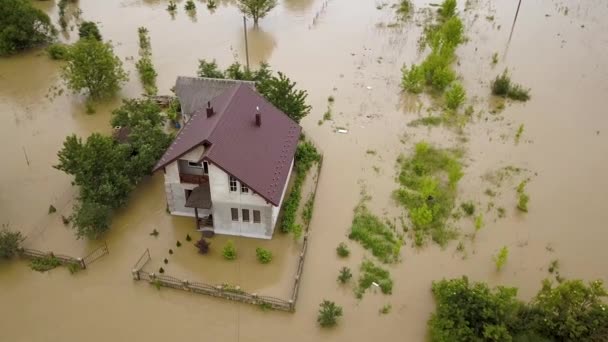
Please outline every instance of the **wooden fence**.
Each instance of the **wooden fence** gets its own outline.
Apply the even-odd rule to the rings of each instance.
[[[143,253],[134,266],[132,270],[133,279],[147,281],[157,287],[166,287],[222,298],[284,311],[293,312],[297,301],[306,254],[308,248],[310,232],[310,220],[304,228],[304,234],[302,248],[299,255],[297,268],[291,297],[287,300],[270,296],[259,295],[255,293],[249,293],[242,290],[237,286],[225,285],[212,285],[199,282],[193,282],[183,279],[179,279],[168,275],[151,273],[147,272],[143,270],[144,266],[151,260],[150,254],[148,249]],[[313,202],[316,195],[323,159],[322,154],[317,166],[316,182],[313,193]]]
[[[98,248],[93,251],[83,258],[78,258],[66,255],[54,253],[55,252],[46,252],[34,249],[24,248],[20,248],[18,251],[20,256],[26,258],[42,258],[51,257],[57,259],[63,265],[67,265],[71,264],[78,265],[81,269],[86,269],[88,265],[96,261],[109,253],[106,241],[104,244]]]

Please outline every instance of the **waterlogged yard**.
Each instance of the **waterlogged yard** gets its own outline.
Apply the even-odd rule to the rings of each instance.
[[[223,341],[291,340],[363,340],[452,341],[481,339],[606,341],[605,261],[605,190],[608,186],[607,119],[599,98],[605,95],[608,71],[602,66],[608,51],[600,39],[608,34],[604,1],[572,1],[514,2],[483,0],[430,2],[410,1],[283,0],[254,26],[251,19],[247,28],[251,73],[244,70],[246,50],[241,11],[233,2],[32,1],[59,30],[58,44],[49,50],[34,47],[0,60],[0,107],[5,171],[0,174],[0,215],[2,227],[23,233],[25,247],[82,257],[106,241],[111,252],[85,270],[72,274],[67,267],[54,268],[54,260],[0,262],[1,301],[12,313],[0,322],[2,332],[9,340],[88,341],[193,339],[205,335]],[[216,236],[202,249],[192,220],[167,215],[162,175],[146,176],[137,165],[149,165],[144,152],[138,164],[116,162],[114,172],[130,171],[123,183],[127,192],[112,192],[114,200],[103,202],[108,231],[97,241],[83,229],[78,240],[68,218],[81,207],[80,224],[94,218],[98,180],[83,188],[83,181],[54,168],[67,136],[73,135],[102,147],[112,133],[112,112],[121,107],[123,98],[140,98],[142,94],[170,95],[177,75],[266,80],[268,98],[278,99],[279,70],[295,84],[292,89],[307,91],[310,111],[300,122],[307,136],[323,153],[323,170],[314,202],[310,198],[311,175],[293,182],[303,192],[289,196],[288,219],[270,241]],[[146,271],[215,284],[286,298],[289,294],[307,221],[312,228],[296,312],[283,313],[133,281],[130,270],[147,247],[152,257]],[[71,94],[61,77],[70,45],[112,52],[117,58],[95,59],[117,69],[114,97],[91,101],[88,93]],[[128,148],[139,149],[166,136],[158,134],[156,139],[133,141]],[[145,130],[138,118],[121,122]],[[103,155],[133,152],[108,148]],[[550,314],[563,311],[567,301],[571,316]],[[176,121],[174,106],[166,121]],[[12,249],[10,240],[0,252]]]

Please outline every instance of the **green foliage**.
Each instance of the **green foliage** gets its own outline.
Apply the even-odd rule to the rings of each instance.
[[[445,0],[444,1],[441,5],[439,12],[443,18],[448,18],[453,17],[456,13],[457,0]]]
[[[473,202],[469,201],[467,202],[465,202],[461,203],[461,207],[467,216],[472,216],[475,212],[475,205]]]
[[[405,19],[410,13],[412,11],[413,7],[411,0],[400,0],[400,2],[397,8],[397,14],[402,17],[401,18]]]
[[[324,121],[327,121],[332,119],[332,113],[331,108],[328,108],[326,112],[324,113],[323,118]]]
[[[56,30],[47,14],[33,6],[31,2],[27,0],[2,0],[0,3],[0,56],[9,55],[43,44],[51,42],[57,34]]]
[[[76,92],[84,91],[94,99],[107,97],[112,95],[120,89],[121,84],[125,82],[128,78],[122,67],[122,63],[118,57],[114,55],[112,46],[108,43],[103,43],[94,39],[81,39],[72,46],[68,55],[67,64],[63,67],[61,76],[66,83],[68,88]]]
[[[54,60],[65,60],[68,58],[69,52],[69,47],[68,45],[55,43],[48,46],[46,50],[50,58]]]
[[[157,94],[156,79],[158,75],[154,68],[151,58],[151,45],[148,30],[144,27],[139,27],[138,30],[140,50],[140,59],[137,61],[136,66],[145,91],[147,95],[153,95]]]
[[[496,256],[494,256],[494,260],[496,267],[497,271],[500,271],[504,266],[505,265],[508,258],[508,254],[509,252],[507,247],[505,246],[504,245]]]
[[[236,259],[237,257],[237,251],[233,241],[232,240],[228,240],[228,242],[227,242],[222,250],[222,254],[225,259],[231,261]]]
[[[342,307],[338,306],[333,301],[323,300],[322,304],[321,302],[317,320],[321,327],[331,327],[337,325],[337,319],[343,315]]]
[[[25,239],[20,232],[14,232],[7,229],[3,227],[0,231],[0,258],[8,259],[12,257],[17,254],[20,247],[21,249],[21,244]]]
[[[175,1],[169,1],[168,5],[167,6],[167,11],[171,12],[175,12],[177,9],[177,5]]]
[[[385,304],[379,311],[380,314],[389,314],[392,309],[392,305],[390,304]]]
[[[336,249],[337,255],[344,258],[349,256],[350,252],[346,243],[342,242],[340,242]]]
[[[113,111],[110,123],[114,127],[118,127],[116,126],[133,128],[143,124],[146,122],[155,127],[164,125],[165,120],[161,113],[161,109],[154,101],[147,99],[124,99],[121,107],[118,108]]]
[[[52,205],[50,205],[48,210],[48,214],[51,214],[56,212],[57,211],[55,207]]]
[[[390,228],[376,216],[372,214],[362,202],[356,207],[349,236],[350,239],[360,242],[363,247],[371,251],[373,255],[383,262],[388,263],[398,261],[400,249],[402,243],[401,239],[397,238],[395,232]]]
[[[580,280],[565,281],[554,288],[549,281],[545,280],[541,289],[533,300],[527,305],[515,299],[517,289],[513,288],[498,287],[492,292],[485,283],[469,284],[468,279],[464,277],[460,279],[444,280],[433,283],[433,293],[437,302],[436,311],[429,321],[431,341],[597,341],[604,341],[608,335],[608,309],[603,301],[608,295],[601,281],[594,281],[586,285]]]
[[[442,117],[440,116],[428,116],[423,118],[415,119],[408,123],[408,126],[415,127],[420,126],[418,125],[429,126],[438,126],[444,121]]]
[[[525,193],[525,187],[527,183],[526,181],[522,181],[518,186],[517,188],[518,200],[517,208],[521,211],[526,212],[528,212],[528,209],[529,195]]]
[[[57,258],[51,255],[48,256],[35,258],[31,260],[30,264],[30,268],[35,271],[42,272],[48,271],[62,265],[61,264],[61,261]]]
[[[312,218],[313,209],[314,205],[314,197],[311,195],[305,203],[302,212],[302,219],[305,225],[309,225],[310,222]]]
[[[367,289],[372,286],[372,282],[378,284],[383,294],[391,294],[392,292],[393,282],[390,276],[389,271],[380,267],[375,265],[372,261],[364,260],[360,267],[360,274],[358,282],[358,286],[355,291],[357,298],[361,298]]]
[[[511,98],[511,99],[521,101],[526,101],[530,99],[529,89],[524,89],[521,85],[512,83],[507,69],[500,75],[498,75],[491,85],[492,93],[493,95]]]
[[[77,238],[85,237],[91,239],[97,239],[110,228],[112,213],[112,208],[108,205],[103,204],[90,200],[83,200],[83,201],[74,205],[74,211],[70,218],[76,231]]]
[[[247,16],[254,20],[254,25],[258,24],[259,19],[265,17],[277,4],[277,0],[237,0],[237,4],[242,13]]]
[[[455,110],[463,104],[466,98],[466,93],[464,89],[460,83],[455,83],[445,92],[444,99],[445,97],[446,106],[450,109]]]
[[[147,28],[142,26],[138,28],[138,32],[139,44],[140,49],[144,51],[144,53],[148,53],[149,52],[151,48],[151,44],[149,36],[149,32]]]
[[[518,143],[524,130],[524,124],[520,124],[520,126],[519,126],[515,136],[515,142]]]
[[[95,23],[91,21],[86,21],[79,25],[79,35],[80,39],[94,39],[101,42],[102,41],[102,37],[98,27],[97,27],[96,23]]]
[[[338,277],[338,281],[343,284],[344,284],[347,282],[352,278],[352,274],[350,268],[346,267],[342,267],[340,270],[340,272]]]
[[[498,55],[499,54],[495,52],[492,56],[492,64],[497,64],[499,59]]]
[[[309,114],[311,107],[306,104],[307,92],[303,90],[299,90],[295,89],[296,83],[292,81],[282,73],[278,72],[278,76],[273,76],[258,83],[257,88],[260,93],[270,102],[276,107],[282,111],[295,121],[299,123],[303,117]]]
[[[425,72],[422,66],[418,66],[414,64],[412,64],[409,69],[404,65],[402,68],[402,82],[401,84],[403,89],[411,93],[417,94],[423,91],[424,86],[426,81]]]
[[[272,252],[266,249],[257,247],[259,248],[256,248],[256,256],[259,262],[263,264],[271,263],[273,256]]]
[[[78,272],[82,269],[80,265],[76,263],[68,263],[67,266],[70,273],[70,274],[74,274]]]
[[[184,7],[186,11],[192,11],[196,10],[196,6],[193,0],[187,0]]]
[[[446,227],[445,223],[452,211],[455,201],[457,184],[463,174],[459,159],[459,152],[435,148],[425,142],[421,142],[416,145],[414,154],[408,158],[399,157],[398,162],[400,170],[398,179],[401,187],[393,193],[397,202],[408,208],[414,231],[416,245],[422,245],[426,237],[430,236],[434,241],[443,246],[450,240],[456,237],[456,233]]]

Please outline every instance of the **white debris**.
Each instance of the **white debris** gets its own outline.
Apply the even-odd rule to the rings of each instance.
[[[369,90],[370,90],[373,88],[370,86],[365,87]]]
[[[344,129],[338,129],[337,132],[343,134],[347,134],[348,132],[348,130]]]

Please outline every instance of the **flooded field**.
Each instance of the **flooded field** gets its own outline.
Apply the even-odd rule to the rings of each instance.
[[[166,215],[162,175],[154,175],[138,185],[125,208],[120,210],[106,239],[111,253],[80,274],[72,275],[63,267],[46,273],[33,272],[23,260],[0,265],[0,341],[151,341],[182,340],[238,341],[315,340],[349,341],[386,340],[423,341],[434,304],[430,291],[431,281],[465,275],[473,279],[519,287],[520,297],[527,299],[536,293],[552,259],[559,259],[562,277],[608,280],[605,266],[608,212],[608,119],[603,99],[608,93],[608,3],[601,0],[524,1],[511,36],[517,1],[470,0],[458,2],[468,41],[457,49],[457,71],[477,111],[460,136],[451,129],[407,126],[409,122],[426,114],[429,100],[400,93],[401,66],[421,61],[418,42],[429,1],[414,1],[416,14],[407,22],[398,22],[390,2],[335,0],[284,0],[255,28],[249,27],[249,51],[252,65],[265,60],[308,91],[312,112],[300,124],[325,155],[311,226],[313,230],[296,313],[266,312],[254,307],[133,282],[129,272],[145,248],[152,250],[154,267],[159,267],[167,248],[193,230],[194,221]],[[94,132],[109,132],[110,112],[120,104],[120,97],[137,97],[143,92],[131,58],[138,55],[137,28],[143,25],[149,29],[160,94],[168,94],[178,75],[195,75],[199,59],[215,59],[223,69],[236,60],[244,64],[245,48],[241,14],[232,2],[222,2],[213,14],[199,1],[195,18],[186,14],[180,1],[174,19],[165,9],[168,2],[157,0],[79,0],[83,19],[98,22],[104,39],[112,41],[131,76],[117,98],[97,106],[95,115],[85,114],[83,97],[66,93],[49,100],[49,89],[59,84],[60,63],[51,60],[40,50],[0,59],[0,137],[4,168],[0,175],[0,222],[26,234],[26,246],[82,257],[99,243],[76,239],[72,230],[62,224],[60,215],[69,215],[77,192],[68,176],[53,168],[66,134],[86,136]],[[392,295],[369,294],[357,301],[351,287],[339,285],[335,279],[342,265],[355,270],[368,252],[347,238],[353,214],[363,186],[372,198],[368,207],[377,214],[392,219],[403,214],[390,195],[397,188],[395,158],[411,151],[415,143],[422,140],[465,149],[465,174],[459,185],[457,202],[471,200],[484,210],[485,226],[473,241],[463,238],[466,254],[456,252],[457,240],[442,249],[433,244],[416,250],[408,238],[401,252],[402,261],[389,267],[395,282]],[[208,277],[247,283],[254,289],[286,297],[297,249],[290,237],[276,233],[269,246],[276,248],[275,259],[265,273],[252,272],[252,257],[208,269],[200,256],[179,254],[168,264],[181,266],[176,272],[201,279]],[[493,115],[489,82],[508,67],[515,81],[531,88],[532,99],[524,104],[508,102],[502,112]],[[336,329],[321,330],[316,323],[317,304],[328,298],[343,306],[345,313]],[[526,172],[503,181],[494,200],[483,194],[489,186],[487,174],[508,166],[523,168]],[[531,198],[527,215],[517,211],[515,186],[525,177],[531,178],[526,188]],[[496,272],[492,257],[503,245],[510,248],[509,260],[501,273]],[[333,120],[318,126],[330,95],[334,97]],[[35,3],[57,22],[57,6],[52,0]],[[334,248],[344,240],[352,250],[348,259],[338,259]],[[238,239],[243,252],[252,255],[256,245],[267,244]],[[474,232],[473,222],[464,218],[456,223],[464,234]],[[506,217],[499,218],[495,210],[485,211],[490,201],[506,210]],[[390,302],[394,310],[388,315],[378,315],[379,308]],[[513,140],[521,123],[525,128],[518,145]],[[211,248],[223,245],[225,237],[214,237]],[[46,214],[51,203],[59,210],[55,215]],[[75,41],[77,30],[60,38]],[[148,235],[154,229],[161,231],[158,240]],[[496,66],[491,63],[494,52],[500,57]],[[337,127],[347,129],[347,134],[336,133]]]

